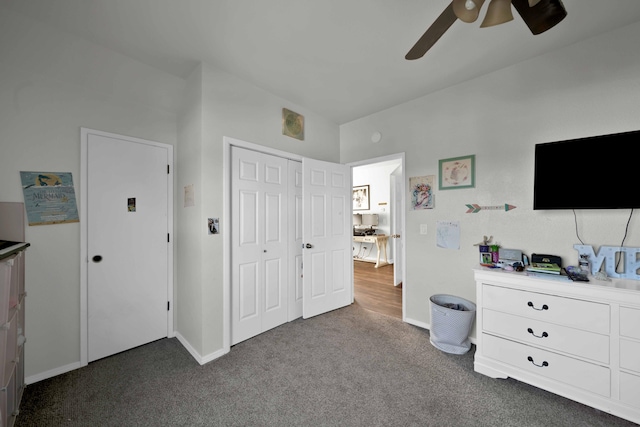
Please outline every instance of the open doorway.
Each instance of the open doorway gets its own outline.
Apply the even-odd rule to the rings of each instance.
[[[354,302],[366,309],[401,319],[403,319],[404,293],[406,286],[403,279],[404,249],[402,238],[404,226],[404,155],[400,154],[360,162],[356,164],[351,164],[354,201],[353,205],[354,233],[353,239],[354,277]]]

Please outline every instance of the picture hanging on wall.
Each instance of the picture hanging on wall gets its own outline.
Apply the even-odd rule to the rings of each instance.
[[[434,201],[433,186],[435,178],[433,174],[428,176],[414,177],[410,177],[409,182],[410,189],[411,207],[413,210],[434,209]]]
[[[466,188],[475,188],[475,155],[469,155],[460,157],[439,160],[439,189],[442,190]]]
[[[353,210],[370,210],[370,190],[369,185],[363,185],[359,186],[353,186]]]
[[[304,141],[304,116],[290,110],[283,108],[282,111],[282,131],[284,135],[292,137]]]
[[[24,196],[24,202],[29,226],[57,224],[79,222],[79,218],[76,201],[72,172],[39,172],[21,171],[20,175]]]

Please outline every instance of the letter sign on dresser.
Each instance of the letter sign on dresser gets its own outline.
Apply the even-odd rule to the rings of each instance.
[[[474,270],[477,301],[475,371],[494,378],[513,378],[631,421],[640,424],[640,282],[631,280],[573,282],[563,276],[543,277],[492,269],[479,268]]]

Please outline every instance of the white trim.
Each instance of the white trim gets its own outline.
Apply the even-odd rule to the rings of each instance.
[[[235,146],[267,154],[273,155],[284,158],[292,160],[302,161],[303,156],[260,145],[253,143],[224,136],[223,141],[225,148],[228,146]]]
[[[75,362],[70,364],[63,366],[47,371],[36,374],[25,378],[25,384],[28,385],[60,375],[80,368],[81,366],[80,362]]]
[[[431,325],[428,323],[409,318],[402,319],[407,323],[412,325],[418,327],[428,330],[430,330]],[[469,335],[469,339],[472,344],[477,344],[477,341],[475,337]]]
[[[401,259],[402,275],[402,320],[408,323],[423,327],[421,324],[414,323],[406,317],[406,298],[408,286],[406,275],[407,270],[406,265],[406,209],[406,175],[405,152],[369,159],[347,163],[353,170],[353,167],[371,165],[391,161],[396,161],[400,160],[402,169],[401,180],[401,184],[402,200],[399,213],[402,219],[401,226],[401,247],[402,255]]]
[[[170,237],[167,254],[168,295],[169,305],[167,324],[167,337],[171,338],[175,336],[174,323],[174,283],[173,279],[174,269],[174,252],[175,238],[173,224],[174,189],[173,184],[174,173],[173,146],[171,145],[148,140],[85,128],[81,128],[81,167],[80,190],[81,197],[80,204],[81,243],[80,254],[80,338],[80,363],[78,367],[86,366],[88,362],[88,332],[87,287],[88,273],[87,269],[88,257],[87,242],[88,234],[87,212],[88,190],[87,186],[88,176],[87,166],[88,158],[88,152],[87,148],[89,135],[96,135],[149,145],[167,149],[169,172],[167,176],[168,181],[167,224]]]
[[[410,318],[406,317],[402,320],[409,324],[428,330],[430,330],[430,324],[425,322],[420,321]]]
[[[183,346],[197,362],[201,365],[203,365],[216,359],[228,353],[228,351],[223,350],[219,350],[215,352],[205,356],[200,355],[180,333],[176,331],[176,337]]]

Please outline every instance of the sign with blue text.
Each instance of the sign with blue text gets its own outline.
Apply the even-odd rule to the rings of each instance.
[[[29,226],[38,225],[55,224],[79,222],[76,200],[72,176],[70,172],[59,173],[55,172],[26,172],[20,171],[22,188],[23,188],[25,208],[27,212]]]

